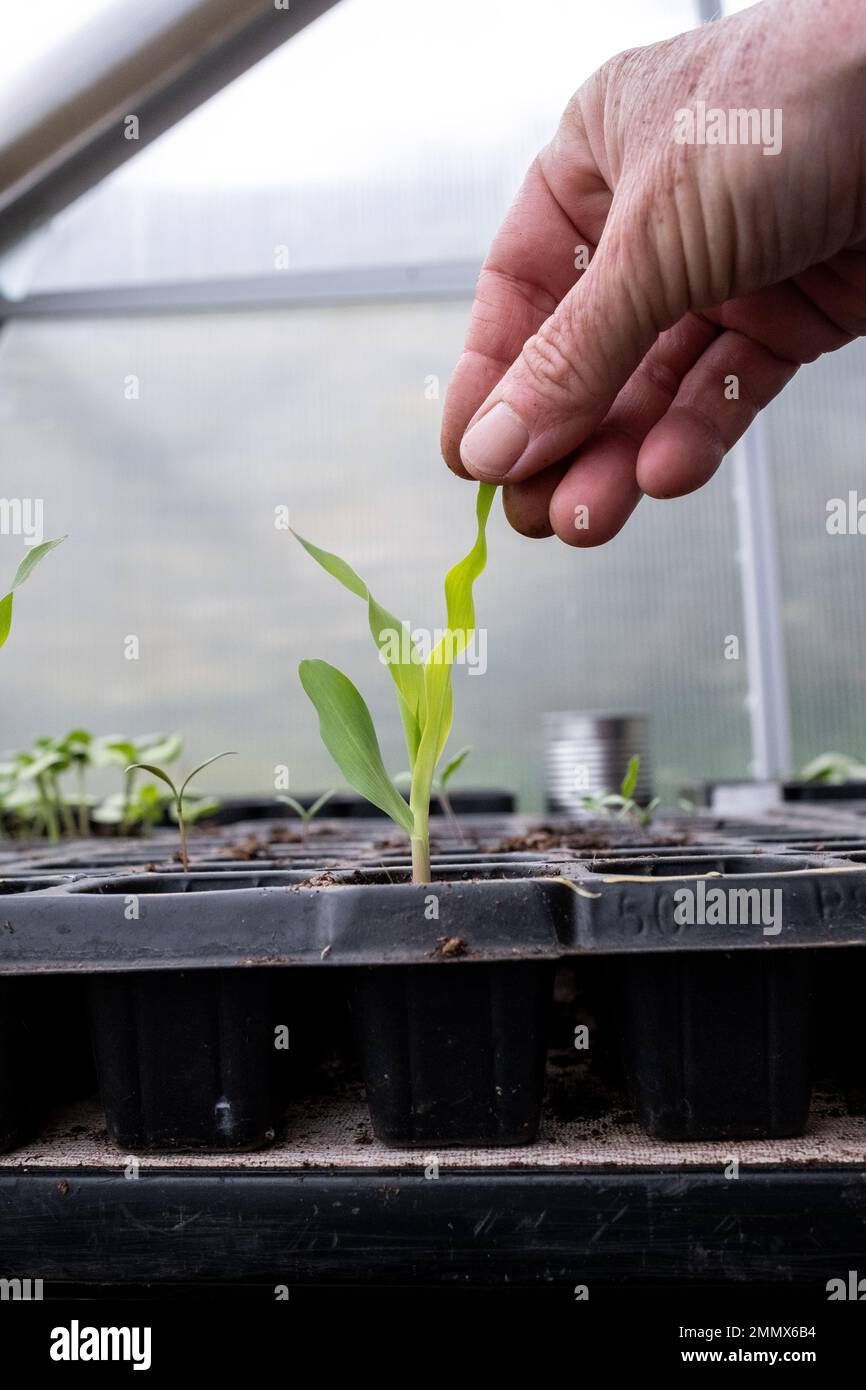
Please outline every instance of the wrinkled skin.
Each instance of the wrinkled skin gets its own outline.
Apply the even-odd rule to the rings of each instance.
[[[679,497],[705,484],[759,410],[778,394],[801,366],[866,334],[866,16],[863,0],[767,0],[750,11],[660,44],[623,53],[602,67],[574,96],[551,143],[538,155],[490,250],[479,280],[463,355],[451,380],[444,411],[442,447],[447,464],[460,475],[504,482],[505,510],[513,526],[527,537],[556,535],[571,545],[597,545],[617,534],[642,496]],[[753,144],[680,144],[673,139],[675,112],[701,100],[710,108],[781,108],[782,148],[772,156]],[[466,433],[499,402],[505,402],[505,450],[501,438]],[[589,269],[575,270],[575,247],[589,247]],[[725,386],[731,375],[738,379],[739,400]]]

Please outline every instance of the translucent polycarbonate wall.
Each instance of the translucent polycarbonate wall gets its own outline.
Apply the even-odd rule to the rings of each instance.
[[[613,0],[603,7],[580,0],[448,0],[342,0],[339,4],[77,202],[29,252],[18,285],[36,290],[232,275],[270,274],[313,268],[481,257],[532,158],[552,136],[571,94],[604,60],[621,50],[675,34],[697,24],[693,0]]]
[[[866,417],[866,344],[859,342],[804,369],[770,411],[767,435],[772,470],[782,573],[783,612],[795,763],[800,764],[823,750],[834,749],[866,757],[866,471],[863,442]]]
[[[437,453],[441,393],[460,347],[467,305],[459,303],[12,325],[4,335],[0,374],[7,494],[44,497],[46,535],[69,531],[69,540],[21,593],[17,627],[4,656],[4,743],[78,723],[110,730],[180,727],[189,735],[191,757],[235,747],[240,754],[212,775],[221,786],[268,792],[274,764],[288,762],[296,788],[330,785],[336,776],[318,741],[315,716],[297,682],[298,660],[317,655],[343,666],[368,699],[395,773],[405,761],[390,682],[370,642],[363,605],[324,575],[275,522],[287,506],[296,529],[349,558],[387,607],[429,629],[444,623],[443,575],[473,539],[473,488],[448,474]],[[669,787],[700,774],[743,773],[748,757],[744,662],[725,660],[725,637],[741,630],[734,515],[727,474],[695,498],[666,504],[645,500],[622,536],[602,551],[582,552],[515,536],[498,511],[490,530],[490,566],[477,588],[479,622],[486,630],[486,670],[458,669],[454,743],[474,745],[463,783],[515,785],[529,805],[541,798],[541,716],[546,710],[579,707],[646,708],[651,714],[658,774]],[[6,537],[0,544],[10,570],[18,544]],[[127,660],[129,636],[139,638],[139,659]]]

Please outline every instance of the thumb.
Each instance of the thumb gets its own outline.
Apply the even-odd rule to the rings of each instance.
[[[618,218],[612,210],[597,251],[585,273],[540,327],[470,421],[460,445],[461,462],[472,477],[493,482],[518,482],[567,457],[598,427],[617,395],[663,329],[677,321],[684,309],[672,316],[658,312],[651,302],[651,288],[660,284],[659,269],[645,236],[647,221],[643,217]]]

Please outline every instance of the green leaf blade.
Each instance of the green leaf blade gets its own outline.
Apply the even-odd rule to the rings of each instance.
[[[19,565],[11,586],[13,591],[26,581],[29,576],[45,555],[62,543],[67,538],[63,536],[42,543],[30,549]]]
[[[628,799],[632,798],[637,784],[640,767],[640,756],[635,754],[630,757],[625,774],[622,781],[620,790],[623,798]]]
[[[387,774],[369,711],[360,693],[350,680],[336,668],[321,660],[305,660],[300,663],[299,674],[302,686],[318,712],[322,741],[350,785],[411,835],[413,823],[411,811]]]
[[[11,591],[0,600],[0,649],[4,645],[9,635],[11,628],[13,601],[13,594]]]
[[[138,762],[126,767],[125,771],[128,773],[136,769],[145,771],[151,775],[156,777],[169,787],[174,797],[178,799],[179,795],[178,791],[170,777],[161,769],[155,765],[142,762]]]
[[[426,764],[432,756],[434,768],[441,756],[451,728],[453,712],[453,697],[451,687],[451,665],[470,642],[475,626],[473,584],[485,569],[487,556],[486,527],[496,490],[495,485],[482,483],[479,487],[476,503],[477,532],[475,542],[467,555],[447,573],[445,584],[448,630],[428,656],[425,669],[426,716],[419,758],[423,755]]]
[[[423,663],[404,623],[378,603],[360,576],[340,557],[319,547],[293,531],[291,532],[311,557],[346,589],[367,603],[369,627],[378,650],[390,673],[395,685],[410,765],[414,764],[421,735],[424,701]]]
[[[310,556],[327,572],[351,592],[366,601],[369,593],[366,585],[350,566],[338,556],[317,546],[293,530],[292,534]]]
[[[227,750],[214,755],[206,760],[191,771],[180,786],[179,799],[183,799],[184,793],[186,788],[195,776],[213,763],[227,756],[237,756],[235,750]]]
[[[467,746],[458,752],[454,757],[449,760],[439,774],[439,781],[442,786],[446,787],[451,778],[458,770],[472,751],[471,746]]]

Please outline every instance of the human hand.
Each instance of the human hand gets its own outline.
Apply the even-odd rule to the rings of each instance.
[[[617,534],[642,496],[679,497],[705,484],[755,416],[789,381],[799,366],[866,333],[866,32],[860,0],[767,0],[749,11],[650,47],[623,53],[602,67],[571,100],[552,143],[537,157],[492,246],[478,282],[465,348],[448,389],[442,429],[442,455],[459,475],[504,483],[505,511],[516,530],[530,537],[555,534],[571,545],[597,545]],[[711,128],[715,110],[735,118],[749,110],[764,114],[758,143],[679,143],[690,133],[686,112],[697,113],[696,131]],[[580,247],[588,248],[589,269],[579,270]]]

